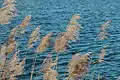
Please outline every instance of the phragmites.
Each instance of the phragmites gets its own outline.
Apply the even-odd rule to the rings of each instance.
[[[20,63],[17,55],[17,53],[19,53],[19,51],[15,53],[11,59],[8,63],[7,69],[8,68],[9,69],[10,77],[11,80],[13,79],[14,80],[16,76],[21,75],[23,72],[25,63],[25,59],[23,59]]]
[[[30,14],[29,16],[26,16],[23,20],[21,24],[18,26],[21,28],[26,28],[28,25],[31,19],[31,18]]]
[[[0,9],[0,24],[8,24],[9,23],[9,19],[10,20],[14,17],[16,16],[16,10],[15,6],[14,1],[10,2],[8,1],[9,0],[5,1],[3,5],[7,5],[1,8]]]
[[[63,32],[62,35],[59,36],[56,40],[54,45],[54,49],[57,53],[62,52],[65,50],[66,50],[67,46],[68,46],[68,42],[71,41],[76,40],[78,37],[78,33],[80,29],[80,25],[78,24],[77,20],[81,18],[80,17],[79,15],[73,15],[72,19],[71,19],[69,24],[67,28],[66,27],[66,32]]]
[[[29,40],[28,45],[28,49],[32,48],[33,47],[33,43],[40,39],[40,35],[39,30],[40,30],[40,26],[38,26],[32,33]]]
[[[102,40],[106,39],[108,34],[106,29],[107,29],[110,24],[111,20],[108,20],[108,21],[101,25],[101,32],[99,34],[100,39]]]
[[[9,39],[12,38],[14,38],[16,34],[17,27],[16,27],[12,29],[9,35]]]
[[[50,33],[48,34],[42,38],[41,42],[37,48],[36,51],[37,53],[42,52],[49,46],[50,46],[50,38],[52,35],[52,33]]]
[[[82,54],[84,55],[77,54],[73,55],[72,59],[69,63],[68,67],[69,71],[69,75],[68,80],[81,80],[87,72],[88,70],[89,65],[90,53],[86,53],[88,54]]]
[[[0,55],[5,55],[6,56],[10,53],[11,53],[15,50],[16,46],[16,42],[13,37],[12,38],[8,38],[8,39],[0,48]]]
[[[13,39],[11,39],[8,43],[7,47],[6,51],[7,50],[6,54],[8,54],[14,51],[16,47],[16,41]]]
[[[25,61],[25,59],[23,59],[20,63],[17,55],[19,52],[20,51],[16,52],[10,60],[7,60],[6,58],[6,63],[4,64],[4,68],[1,69],[3,69],[2,72],[3,70],[2,76],[2,80],[6,80],[7,79],[12,80],[16,80],[16,76],[21,75],[23,72]]]
[[[6,46],[4,45],[3,44],[0,48],[0,69],[1,71],[4,66],[6,58]]]
[[[100,52],[99,60],[97,61],[102,62],[104,61],[104,59],[106,52],[106,48],[109,46],[104,46],[103,49],[100,50],[101,54]]]
[[[17,1],[15,0],[5,0],[3,4],[4,5],[13,4]]]
[[[44,61],[43,65],[41,70],[44,75],[43,76],[43,80],[57,80],[57,78],[58,74],[56,70],[55,70],[51,68],[57,64],[55,61],[52,61],[52,58],[50,54]]]

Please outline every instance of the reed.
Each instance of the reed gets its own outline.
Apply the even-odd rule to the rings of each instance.
[[[43,80],[57,80],[57,78],[58,74],[56,70],[55,70],[51,68],[57,64],[57,63],[53,61],[52,62],[52,58],[53,57],[49,56],[44,60],[44,63],[42,67],[41,71],[44,75],[43,76]]]
[[[26,28],[28,25],[31,19],[31,16],[29,15],[25,17],[22,22],[19,26],[21,28]]]
[[[5,0],[3,4],[4,5],[13,4],[17,1],[15,0]]]
[[[20,51],[16,52],[10,60],[5,59],[7,60],[6,61],[4,65],[2,76],[2,79],[0,80],[7,80],[5,79],[13,80],[17,80],[16,76],[21,75],[23,72],[25,61],[25,59],[20,62],[19,61],[17,54],[20,53],[18,52]]]
[[[18,76],[20,75],[23,74],[24,67],[25,63],[25,57],[20,63],[19,61],[19,57],[18,59],[17,55],[19,52],[17,52],[17,53],[16,52],[8,63],[9,65],[6,67],[8,68],[10,72],[10,76],[11,80],[13,79],[11,78],[15,79],[17,75]]]
[[[29,40],[28,45],[28,49],[32,48],[33,47],[33,43],[40,39],[40,35],[39,30],[40,30],[40,26],[38,26],[32,33]]]
[[[107,34],[107,29],[111,22],[111,20],[106,21],[103,25],[102,23],[100,30],[102,31],[99,33],[99,36],[100,40],[103,40],[107,38],[108,32]]]
[[[104,45],[103,49],[100,50],[101,54],[100,52],[99,58],[99,62],[104,62],[104,58],[106,54],[106,49],[108,46],[109,45],[105,46]]]
[[[16,9],[14,1],[8,0],[7,0],[2,4],[4,5],[6,5],[1,8],[0,9],[0,24],[8,24],[11,19],[16,16]]]
[[[59,53],[65,51],[68,45],[68,42],[74,40],[76,40],[78,37],[79,36],[78,33],[80,29],[80,25],[78,24],[77,20],[80,19],[80,16],[76,14],[75,16],[74,14],[70,21],[67,27],[65,32],[62,32],[60,36],[58,36],[58,39],[57,37],[55,41],[54,48],[55,52]]]
[[[77,54],[73,55],[72,59],[71,60],[69,63],[68,68],[69,75],[67,80],[81,80],[86,73],[87,73],[89,65],[90,53],[86,53],[88,54],[82,54],[84,55]]]
[[[50,33],[48,34],[42,38],[41,42],[37,48],[36,51],[38,53],[45,51],[45,50],[49,45],[50,47],[50,38],[52,35],[52,33]]]

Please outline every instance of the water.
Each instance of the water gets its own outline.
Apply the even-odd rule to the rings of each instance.
[[[40,32],[42,33],[42,37],[43,36],[50,32],[54,32],[56,34],[60,32],[65,31],[66,25],[67,27],[68,22],[73,14],[80,14],[81,16],[81,20],[79,20],[79,22],[83,27],[80,32],[80,38],[81,39],[76,42],[71,43],[71,48],[68,49],[64,54],[60,54],[58,66],[58,71],[60,75],[60,79],[58,80],[64,80],[65,76],[66,66],[69,60],[70,60],[73,53],[74,52],[80,51],[80,53],[92,52],[96,55],[100,54],[99,53],[99,50],[105,45],[109,45],[105,59],[107,62],[102,63],[97,65],[91,66],[90,71],[89,79],[87,80],[91,80],[92,73],[95,72],[97,78],[97,74],[100,73],[101,76],[105,76],[107,78],[104,80],[116,80],[118,76],[120,76],[120,50],[120,26],[120,14],[120,0],[17,0],[17,2],[18,16],[11,21],[11,24],[5,25],[0,25],[0,43],[2,43],[6,40],[11,29],[18,25],[25,16],[30,15],[32,16],[31,24],[34,26],[28,26],[26,30],[27,30],[27,34],[24,35],[18,39],[17,40],[20,44],[18,48],[19,49],[21,50],[19,56],[22,60],[25,57],[27,57],[24,74],[21,76],[19,76],[19,80],[29,80],[30,76],[31,66],[34,63],[30,63],[34,60],[31,58],[35,55],[33,55],[33,50],[26,50],[27,46],[26,46],[28,39],[30,33],[39,25],[41,25],[41,29]],[[102,41],[98,41],[98,37],[97,36],[99,32],[100,25],[106,21],[108,20],[112,20],[112,22],[109,29],[108,28],[108,32],[110,35],[107,40]],[[33,80],[42,80],[42,79],[41,75],[36,78],[35,79],[35,75],[40,66],[40,65],[47,54],[51,52],[49,48],[46,52],[42,53],[37,56],[36,70],[34,75]],[[2,6],[2,4],[3,0],[0,0],[0,6]]]

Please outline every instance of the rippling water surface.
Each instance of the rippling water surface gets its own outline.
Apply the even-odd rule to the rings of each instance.
[[[65,31],[66,25],[67,27],[68,22],[73,14],[80,14],[82,19],[78,22],[82,25],[83,29],[81,29],[80,34],[80,39],[76,42],[69,43],[71,44],[71,46],[67,51],[62,54],[60,54],[58,65],[58,71],[60,75],[60,79],[58,80],[63,80],[66,76],[66,66],[68,62],[71,58],[73,52],[78,52],[82,53],[91,52],[97,55],[99,54],[99,50],[105,45],[109,45],[105,59],[107,62],[92,66],[90,66],[90,72],[89,79],[86,80],[91,80],[92,73],[95,72],[96,76],[99,72],[101,76],[105,76],[105,80],[116,80],[119,75],[120,77],[120,0],[18,0],[16,1],[18,12],[18,16],[11,21],[11,24],[5,25],[0,25],[0,43],[2,44],[6,40],[11,29],[18,25],[24,17],[28,15],[32,15],[31,26],[28,26],[26,30],[27,30],[27,34],[26,34],[22,36],[18,39],[16,40],[19,42],[18,49],[21,50],[19,56],[22,60],[25,56],[26,58],[25,73],[21,76],[20,76],[19,80],[29,80],[30,77],[31,67],[34,55],[34,49],[30,50],[26,50],[27,48],[26,43],[27,45],[28,38],[30,33],[39,25],[41,25],[41,29],[40,31],[42,36],[43,36],[50,32],[54,32],[54,34],[56,34],[62,31]],[[103,41],[99,41],[97,35],[99,32],[100,25],[106,21],[108,20],[112,20],[112,22],[108,30],[109,35],[108,39]],[[42,80],[41,76],[38,76],[36,79],[35,76],[38,71],[40,67],[40,65],[47,54],[51,52],[51,49],[49,49],[45,52],[40,54],[38,54],[34,77],[33,76],[33,80]],[[0,6],[2,6],[3,0],[0,0]],[[38,45],[37,43],[35,47]]]

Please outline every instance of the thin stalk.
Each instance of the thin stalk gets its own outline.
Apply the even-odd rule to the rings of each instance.
[[[35,65],[37,56],[37,53],[34,58],[34,64],[33,64],[31,73],[30,80],[32,80],[33,74],[35,69]]]
[[[6,70],[5,72],[6,68],[5,70],[7,60],[7,56],[6,54],[4,65],[3,67],[2,78],[1,80],[6,80],[6,75],[5,77],[6,72],[5,74]]]
[[[100,74],[98,74],[98,80],[100,80]]]

